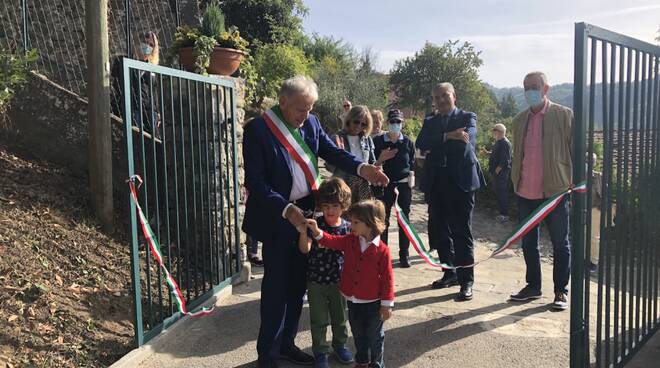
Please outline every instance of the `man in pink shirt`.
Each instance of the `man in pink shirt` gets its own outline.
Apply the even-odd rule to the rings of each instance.
[[[513,155],[511,177],[518,200],[519,219],[521,223],[548,198],[569,188],[572,180],[572,128],[573,114],[570,109],[550,101],[547,96],[549,88],[546,75],[541,72],[530,72],[524,78],[525,99],[530,107],[513,118]],[[553,247],[553,271],[554,295],[553,308],[563,310],[568,308],[567,294],[570,271],[569,216],[569,200],[567,196],[545,219]],[[542,298],[539,241],[539,227],[537,226],[523,238],[522,245],[526,267],[526,286],[516,294],[511,295],[512,300],[521,301]]]

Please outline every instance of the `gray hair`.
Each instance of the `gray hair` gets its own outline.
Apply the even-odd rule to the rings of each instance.
[[[312,79],[302,75],[300,75],[287,79],[283,81],[278,94],[278,98],[287,98],[291,97],[295,95],[301,95],[313,98],[314,101],[318,100],[318,88],[316,84]]]
[[[455,98],[456,96],[456,94],[455,89],[452,83],[448,82],[444,82],[442,83],[436,84],[432,90],[432,92],[435,92],[441,89],[446,89],[454,95]]]
[[[493,130],[499,131],[505,134],[506,134],[506,126],[504,124],[498,123],[494,125],[492,129]]]
[[[527,74],[524,79],[525,80],[526,80],[531,77],[537,77],[541,79],[543,83],[544,87],[546,85],[548,85],[548,80],[547,76],[544,72],[540,71],[534,71],[527,73]]]

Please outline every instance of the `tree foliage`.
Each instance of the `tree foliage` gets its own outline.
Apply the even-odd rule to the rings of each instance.
[[[518,107],[516,101],[511,92],[502,97],[502,99],[498,101],[498,106],[500,113],[502,117],[507,118],[515,116],[518,112]]]
[[[478,90],[483,88],[480,84],[478,77],[478,68],[483,64],[479,54],[472,45],[467,42],[458,47],[458,41],[449,41],[440,46],[427,42],[422,49],[413,56],[395,62],[390,78],[390,82],[397,97],[397,104],[404,107],[408,107],[416,111],[423,111],[429,108],[432,102],[431,91],[434,86],[442,82],[450,82],[455,86],[457,95],[464,106],[469,102],[476,99],[475,93],[480,94]]]
[[[281,84],[286,79],[298,75],[310,75],[310,63],[302,50],[295,46],[283,44],[267,44],[260,47],[255,54],[254,59],[254,68],[258,76],[255,95],[255,102],[259,105],[266,98],[275,98]]]
[[[319,87],[319,99],[315,105],[314,111],[320,118],[325,130],[332,133],[337,131],[342,127],[339,117],[342,112],[342,103],[344,99],[349,99],[355,105],[365,105],[372,109],[381,109],[385,108],[388,85],[387,77],[373,68],[377,56],[368,49],[359,54],[347,43],[328,37],[313,37],[310,42],[305,48],[307,54],[313,58],[312,75]]]
[[[307,9],[302,0],[223,0],[220,5],[226,17],[226,24],[236,26],[244,37],[253,45],[252,50],[258,48],[260,44],[280,43],[289,44],[300,44],[304,36],[302,29],[302,17],[307,14]]]

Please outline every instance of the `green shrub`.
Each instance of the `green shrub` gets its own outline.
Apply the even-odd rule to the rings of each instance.
[[[225,32],[225,17],[217,3],[214,1],[208,5],[203,15],[201,30],[203,35],[211,37],[216,37]]]
[[[258,106],[267,98],[276,98],[280,85],[284,80],[297,75],[309,75],[310,63],[301,48],[290,45],[280,44],[266,44],[257,50],[254,57],[254,67],[259,78],[257,83],[255,95],[255,102]]]
[[[14,54],[4,49],[0,49],[0,119],[4,120],[4,116],[9,106],[11,100],[17,89],[24,85],[27,81],[27,76],[31,66],[37,60],[37,51],[33,49],[24,54]]]

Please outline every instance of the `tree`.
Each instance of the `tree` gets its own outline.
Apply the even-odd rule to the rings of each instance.
[[[498,103],[498,107],[500,111],[501,116],[504,118],[512,117],[516,115],[518,111],[517,105],[512,93],[510,92],[503,96],[502,99]]]
[[[275,98],[281,83],[286,79],[298,75],[310,75],[310,62],[300,48],[291,45],[279,44],[267,44],[260,47],[257,51],[254,57],[254,68],[258,76],[256,91],[255,101],[257,105],[261,104],[265,98]]]
[[[302,0],[223,0],[220,5],[226,17],[226,25],[238,27],[241,33],[250,43],[253,51],[261,44],[277,43],[290,44],[299,44],[303,43],[302,19],[308,11]]]
[[[336,39],[330,36],[321,36],[315,33],[310,37],[305,39],[303,46],[305,53],[310,60],[320,63],[328,57],[335,61],[339,65],[343,67],[352,69],[355,67],[356,61],[354,57],[355,52],[350,44],[340,39]]]
[[[478,80],[478,69],[482,64],[479,54],[472,45],[467,42],[457,47],[458,41],[449,41],[440,46],[427,42],[422,49],[413,56],[395,62],[390,78],[390,83],[393,88],[397,99],[396,104],[402,107],[408,107],[415,111],[423,111],[431,107],[431,89],[440,82],[451,82],[454,86],[463,106],[472,108],[477,101],[470,101],[476,98],[475,93],[485,95],[486,91],[476,91],[484,88]]]
[[[319,88],[319,98],[314,107],[314,113],[320,118],[324,128],[328,132],[333,133],[339,130],[342,125],[339,117],[342,111],[342,105],[343,99],[347,98],[352,101],[354,105],[365,105],[372,109],[382,109],[386,106],[387,84],[387,77],[373,69],[373,65],[377,57],[374,53],[367,49],[358,56],[349,44],[327,38],[323,38],[322,42],[317,42],[313,52],[308,51],[310,55],[316,55],[322,59],[314,61],[312,74]]]

